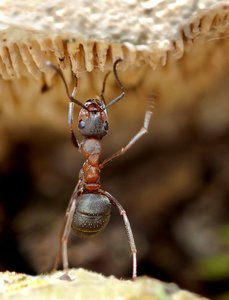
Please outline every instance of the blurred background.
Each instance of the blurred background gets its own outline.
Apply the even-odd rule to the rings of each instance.
[[[174,282],[184,288],[215,299],[229,299],[229,130],[229,72],[225,49],[229,49],[228,40],[223,39],[199,45],[204,49],[185,53],[184,57],[177,61],[171,57],[166,67],[154,71],[147,66],[119,73],[126,90],[126,97],[109,110],[110,129],[108,134],[103,140],[103,158],[108,157],[126,144],[142,125],[148,94],[153,92],[158,95],[149,131],[129,152],[114,161],[102,171],[101,178],[103,188],[117,198],[126,210],[132,226],[138,250],[138,275],[148,275],[164,281]],[[67,123],[67,112],[68,104],[63,86],[58,77],[46,90],[44,84],[23,78],[18,82],[0,81],[1,95],[0,167],[0,269],[35,274],[46,272],[50,270],[57,252],[59,233],[69,199],[78,179],[78,174],[83,162],[83,157],[72,145],[69,137]],[[114,208],[110,223],[104,231],[93,239],[79,239],[71,233],[68,250],[70,265],[124,278],[130,278],[132,269],[129,246],[122,219]],[[104,74],[96,70],[91,74],[80,74],[78,98],[83,101],[100,93]],[[111,74],[105,95],[107,100],[114,98],[119,92]],[[66,74],[70,86],[72,86],[71,77]],[[78,107],[75,114],[77,120]]]

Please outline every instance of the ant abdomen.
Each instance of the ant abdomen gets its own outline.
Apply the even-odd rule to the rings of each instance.
[[[83,194],[79,196],[78,200],[78,204],[75,211],[73,218],[72,225],[71,225],[73,230],[78,236],[83,237],[90,237],[98,233],[105,228],[109,221],[111,212],[111,204],[109,200],[106,196],[100,194],[92,193],[86,193],[88,194]]]

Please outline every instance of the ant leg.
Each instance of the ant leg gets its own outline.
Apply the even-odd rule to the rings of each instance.
[[[79,180],[75,188],[71,198],[70,200],[66,211],[64,223],[63,223],[60,235],[60,240],[58,250],[58,252],[56,256],[52,270],[53,271],[55,271],[57,269],[59,262],[61,254],[61,252],[63,257],[63,250],[62,252],[63,245],[63,241],[62,241],[65,234],[66,229],[69,218],[71,218],[71,222],[72,220],[72,217],[70,216],[70,212],[73,205],[74,200],[77,199],[78,195],[78,188],[80,184],[81,181]],[[69,220],[70,224],[71,226],[71,223]],[[70,228],[69,231],[70,233]],[[68,234],[69,236],[69,233]],[[67,237],[68,239],[68,236]]]
[[[71,225],[73,218],[74,212],[75,214],[76,204],[76,198],[74,198],[70,207],[69,212],[67,216],[67,219],[63,234],[61,240],[62,247],[62,251],[63,269],[66,274],[67,274],[68,270],[68,261],[67,246],[68,238],[70,233]]]
[[[117,64],[123,60],[121,59],[117,59],[114,64],[113,69],[114,74],[115,78],[117,84],[121,90],[121,94],[112,100],[106,105],[105,109],[106,109],[110,106],[114,104],[123,98],[125,94],[123,85],[122,84],[118,76],[116,68],[117,68]]]
[[[74,132],[73,125],[73,117],[74,107],[75,103],[71,101],[70,100],[69,105],[68,118],[68,122],[71,138],[72,141],[74,146],[78,149],[79,149],[79,143]],[[72,94],[70,99],[74,98],[74,97],[76,93],[76,87],[74,87]]]
[[[63,82],[65,87],[66,93],[69,99],[69,104],[68,119],[68,123],[71,136],[71,139],[74,145],[78,150],[79,148],[79,143],[74,132],[73,127],[73,118],[74,104],[76,104],[87,110],[88,110],[79,100],[75,99],[75,96],[78,82],[76,76],[76,82],[75,86],[71,95],[70,95],[66,80],[65,79],[64,75],[61,69],[57,67],[50,61],[46,61],[46,66],[51,68],[59,75]]]
[[[148,129],[152,114],[153,106],[153,101],[150,101],[148,108],[145,113],[144,122],[143,126],[135,136],[131,139],[127,145],[115,153],[110,157],[106,159],[100,164],[100,168],[102,169],[102,168],[113,160],[113,159],[122,155],[134,145],[142,136],[148,132]],[[150,100],[152,100],[151,98]]]
[[[131,250],[131,252],[133,259],[133,266],[132,277],[134,280],[137,276],[137,251],[136,247],[132,230],[127,215],[125,211],[121,205],[118,201],[118,200],[114,198],[111,194],[105,191],[101,190],[99,190],[99,192],[109,198],[109,199],[114,206],[118,209],[120,214],[123,218],[124,223],[127,234],[128,239]]]

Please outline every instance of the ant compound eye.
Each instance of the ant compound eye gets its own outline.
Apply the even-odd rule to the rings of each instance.
[[[108,128],[108,122],[106,120],[104,124],[104,128],[107,132]]]
[[[85,127],[85,122],[82,120],[80,120],[79,123],[79,128],[82,129]]]

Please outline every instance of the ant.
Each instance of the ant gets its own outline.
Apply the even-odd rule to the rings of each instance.
[[[131,227],[126,212],[116,198],[106,191],[101,188],[100,179],[100,173],[103,168],[115,158],[127,152],[132,146],[138,140],[147,132],[151,117],[153,105],[149,105],[149,109],[145,111],[144,124],[140,130],[129,142],[126,146],[122,148],[114,154],[100,163],[101,149],[101,141],[108,131],[108,123],[107,108],[121,100],[125,96],[124,88],[117,74],[117,65],[123,60],[119,58],[114,62],[113,71],[116,82],[121,91],[120,95],[115,98],[106,104],[104,97],[105,88],[107,79],[110,72],[106,73],[103,83],[101,94],[98,98],[89,99],[83,104],[75,98],[77,86],[77,77],[75,86],[71,95],[70,94],[62,71],[49,61],[46,62],[46,66],[53,68],[61,78],[65,86],[66,92],[69,99],[69,105],[68,122],[72,141],[74,145],[85,157],[85,161],[79,173],[79,177],[78,182],[74,190],[66,211],[64,225],[61,236],[59,249],[53,269],[57,268],[61,252],[65,277],[69,279],[68,272],[68,265],[67,243],[71,228],[78,235],[82,237],[90,237],[95,235],[104,229],[109,221],[111,213],[111,204],[117,208],[123,219],[131,251],[133,261],[132,278],[137,278],[137,251]],[[74,132],[73,125],[73,113],[75,104],[81,107],[78,118],[78,129],[83,137],[83,141],[79,142]]]

